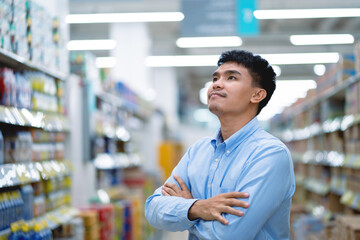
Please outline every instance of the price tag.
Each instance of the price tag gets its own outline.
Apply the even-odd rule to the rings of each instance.
[[[353,201],[355,196],[353,192],[349,190],[345,192],[342,196],[340,201],[342,201],[340,202],[348,206],[352,206],[351,205]]]
[[[26,165],[24,164],[17,164],[16,167],[16,171],[18,179],[21,184],[25,184],[31,182],[31,177]]]

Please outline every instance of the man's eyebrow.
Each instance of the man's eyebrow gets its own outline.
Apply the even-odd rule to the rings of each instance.
[[[216,76],[220,74],[216,71],[212,74],[212,76]]]
[[[223,73],[230,75],[228,74],[235,74],[242,75],[239,71],[233,70],[228,70]],[[216,76],[220,75],[220,73],[216,71],[212,74],[212,76]]]
[[[239,71],[233,70],[228,70],[224,72],[227,74],[235,74],[242,75]]]

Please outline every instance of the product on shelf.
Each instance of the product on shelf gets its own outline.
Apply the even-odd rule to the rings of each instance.
[[[12,12],[11,1],[7,0],[5,1],[0,1],[0,16],[1,14],[0,21],[0,48],[10,51],[12,50],[11,42],[11,38],[10,34],[11,30],[10,28],[12,19]]]
[[[98,239],[102,240],[113,239],[114,235],[114,206],[111,204],[95,204],[81,210],[86,212],[82,216],[84,220],[85,228],[85,234],[87,238],[88,236],[88,230],[92,231],[96,231],[95,230],[88,229],[86,224],[92,223],[94,228],[94,229],[98,229],[99,233],[99,238],[88,238],[91,239]],[[98,228],[96,222],[94,218],[96,215],[98,219]],[[96,214],[89,212],[89,210],[97,212],[96,213]]]
[[[26,185],[21,187],[21,196],[23,200],[24,204],[23,205],[23,211],[22,209],[23,215],[23,219],[26,220],[31,220],[34,216],[33,210],[34,200],[34,193],[33,189],[31,185]]]
[[[12,163],[31,162],[32,158],[32,139],[30,133],[31,132],[18,132],[14,135],[5,135],[4,138],[4,163]]]
[[[81,210],[81,211],[79,215],[82,218],[84,226],[84,238],[88,240],[99,240],[100,238],[100,225],[98,216],[98,212],[95,210],[88,209],[86,210]]]
[[[72,219],[68,222],[63,224],[59,227],[53,230],[53,238],[54,240],[59,239],[84,239],[84,225],[83,220],[83,219],[78,217]],[[89,239],[87,238],[85,238],[85,239]]]
[[[19,239],[28,240],[51,240],[52,238],[52,234],[51,230],[48,226],[46,221],[36,220],[29,221],[25,221],[21,220],[22,221],[17,221],[12,223],[11,226],[11,232],[8,239],[11,240],[21,240]]]

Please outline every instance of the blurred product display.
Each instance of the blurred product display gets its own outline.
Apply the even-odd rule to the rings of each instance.
[[[323,76],[317,79],[317,89],[309,91],[304,99],[299,100],[272,120],[272,129],[276,129],[278,134],[289,147],[293,155],[297,185],[297,189],[293,198],[294,206],[292,218],[293,232],[294,239],[358,239],[359,227],[358,222],[360,207],[359,199],[360,195],[360,144],[360,120],[360,92],[359,61],[359,49],[357,44],[354,49],[355,55],[344,55],[337,64],[333,64]],[[302,215],[296,210],[299,206],[303,206]]]

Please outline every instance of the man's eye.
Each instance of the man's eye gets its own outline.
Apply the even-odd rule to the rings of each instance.
[[[237,78],[234,76],[229,76],[229,80],[235,80]]]
[[[211,80],[214,82],[218,80],[219,79],[215,77]]]

